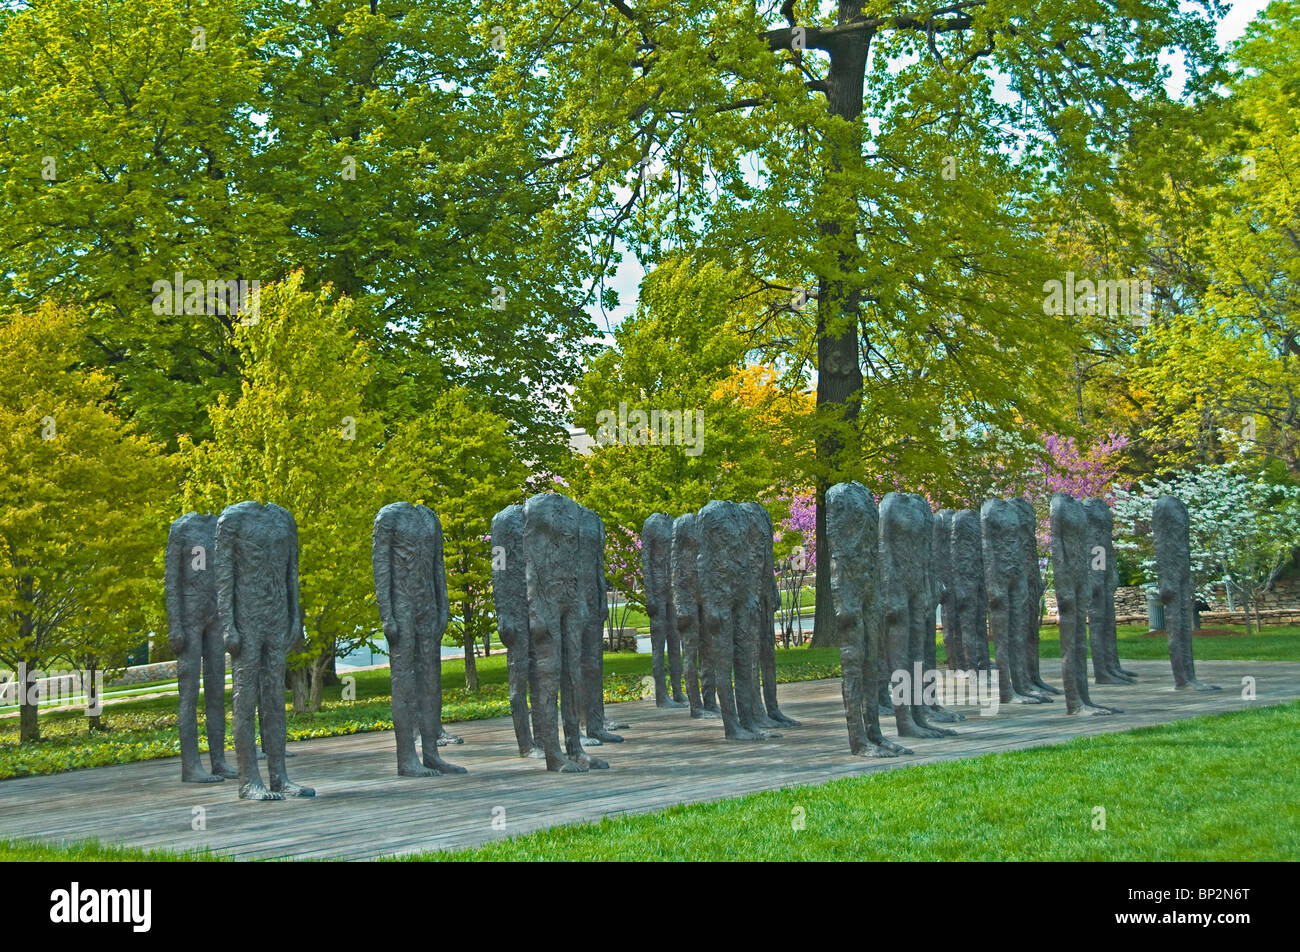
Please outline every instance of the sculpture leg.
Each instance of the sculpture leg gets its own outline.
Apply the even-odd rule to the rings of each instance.
[[[228,779],[238,779],[238,771],[227,762],[225,754],[226,733],[225,710],[225,651],[219,624],[215,617],[203,632],[203,674],[206,736],[208,740],[211,771],[215,776]]]
[[[768,718],[779,725],[800,726],[799,722],[787,716],[780,710],[777,697],[777,687],[775,634],[771,616],[764,613],[765,623],[760,630],[759,658],[762,682],[763,701]]]
[[[417,650],[416,667],[419,704],[419,727],[421,742],[422,766],[439,774],[465,774],[466,769],[443,760],[438,754],[439,740],[444,733],[441,719],[442,699],[441,670],[441,642],[432,619],[422,619],[417,626],[416,646]]]
[[[714,683],[726,737],[733,740],[760,740],[763,736],[743,726],[738,715],[737,694],[733,687],[732,672],[735,661],[735,624],[731,606],[725,605],[709,611],[705,614],[705,629],[714,676]]]
[[[701,675],[701,697],[702,709],[720,717],[722,712],[718,701],[716,685],[717,681],[716,666],[714,657],[715,647],[713,634],[707,631],[701,616],[699,627],[699,656]]]
[[[683,663],[681,640],[675,624],[670,618],[668,625],[668,631],[666,645],[671,696],[676,706],[683,706],[688,703],[682,692]]]
[[[742,727],[765,738],[770,734],[762,727],[767,717],[760,715],[761,701],[761,692],[757,684],[758,665],[756,640],[754,636],[754,620],[757,615],[756,606],[743,602],[733,606],[732,617],[736,622],[733,632],[734,670],[734,688],[738,718]]]
[[[664,611],[661,605],[650,606],[650,630],[652,654],[652,674],[654,683],[655,701],[657,707],[667,707],[669,698],[665,672],[665,657],[667,620],[663,617]]]
[[[287,729],[284,691],[286,660],[283,648],[267,639],[263,644],[259,701],[262,714],[263,742],[266,752],[271,791],[285,796],[314,797],[315,790],[288,780],[286,765],[286,751]]]
[[[937,606],[928,604],[923,610],[923,630],[924,670],[938,675],[937,652],[938,631],[936,618]],[[937,701],[933,704],[925,705],[925,717],[930,721],[949,723],[965,720],[965,715],[948,710],[940,705]]]
[[[562,621],[561,675],[562,681],[560,700],[564,729],[566,754],[570,760],[587,768],[607,768],[608,764],[585,753],[581,744],[580,715],[587,700],[583,677],[583,632],[586,618],[582,612],[565,612]]]
[[[587,624],[583,630],[581,675],[583,691],[584,712],[588,736],[602,743],[619,743],[624,740],[621,736],[610,731],[606,722],[603,700],[603,628],[592,624]]]
[[[924,672],[937,672],[936,626],[934,605],[921,598],[918,592],[909,603],[908,622],[908,671],[914,671],[916,662],[920,660],[924,678]],[[937,736],[953,735],[955,731],[937,726],[933,721],[957,720],[956,716],[934,704],[926,704],[922,701],[913,706],[910,714],[916,726],[937,732]],[[919,686],[913,685],[914,691]]]
[[[1019,580],[1009,591],[1008,604],[1008,629],[1007,640],[1009,647],[1008,665],[1012,681],[1012,689],[1016,693],[1042,704],[1051,700],[1048,696],[1039,692],[1031,683],[1028,662],[1028,644],[1027,619],[1025,610],[1028,596],[1028,592]]]
[[[897,756],[900,750],[896,745],[886,745],[881,742],[883,738],[873,737],[870,726],[876,703],[874,677],[865,657],[864,639],[860,624],[858,633],[850,636],[851,644],[840,646],[842,681],[842,692],[851,753],[857,756],[877,758]]]
[[[1130,679],[1117,674],[1111,661],[1106,635],[1105,612],[1104,606],[1105,596],[1104,588],[1096,586],[1090,595],[1088,618],[1088,642],[1092,658],[1093,677],[1097,685],[1107,685],[1131,683]]]
[[[283,794],[270,791],[265,787],[257,764],[258,752],[256,720],[261,700],[261,648],[259,635],[247,630],[241,633],[243,641],[239,659],[235,665],[232,701],[233,707],[234,735],[240,783],[239,798],[255,800],[282,800]]]
[[[949,670],[963,670],[967,669],[954,597],[949,593],[941,603],[942,638],[945,649],[946,665]]]
[[[178,728],[181,751],[182,782],[203,783],[221,782],[222,777],[214,775],[203,768],[198,747],[197,703],[199,690],[202,653],[202,632],[194,630],[185,632],[185,644],[177,659],[178,699]]]
[[[1194,624],[1192,607],[1194,595],[1188,588],[1177,604],[1177,646],[1180,662],[1175,668],[1175,680],[1176,688],[1204,691],[1219,690],[1219,686],[1200,681],[1195,675],[1193,642],[1194,634]],[[1174,651],[1174,628],[1170,627],[1170,641],[1171,659]]]
[[[567,772],[585,772],[586,767],[572,761],[564,755],[559,739],[558,710],[563,647],[558,612],[552,605],[530,605],[530,615],[534,619],[530,627],[530,641],[534,654],[532,708],[534,740],[541,742],[548,771]]]
[[[1102,708],[1092,704],[1087,691],[1087,658],[1086,637],[1083,627],[1083,609],[1087,591],[1070,591],[1062,580],[1057,584],[1058,600],[1058,612],[1061,642],[1062,674],[1068,715],[1099,715],[1112,713],[1110,709]]]
[[[1027,620],[1028,624],[1026,655],[1028,663],[1030,685],[1043,695],[1061,695],[1062,691],[1044,682],[1041,675],[1040,648],[1041,610],[1038,602],[1034,601],[1028,606],[1032,616]]]
[[[1027,696],[1017,691],[1013,682],[1011,661],[1013,656],[1013,650],[1010,644],[1010,631],[1012,624],[1009,592],[1003,587],[990,595],[988,618],[993,635],[999,684],[1000,703],[1041,703],[1041,699]]]
[[[422,765],[416,750],[416,736],[419,729],[418,711],[420,686],[416,669],[415,627],[411,618],[402,618],[399,637],[389,642],[392,707],[398,769],[399,775],[415,777],[434,776],[437,772]],[[268,740],[264,726],[264,746]]]
[[[530,725],[528,704],[529,654],[526,635],[515,632],[507,646],[507,679],[512,720],[520,757],[527,757],[540,748],[535,746]]]

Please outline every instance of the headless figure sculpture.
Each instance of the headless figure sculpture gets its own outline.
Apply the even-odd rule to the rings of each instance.
[[[1113,543],[1113,517],[1109,507],[1102,499],[1090,498],[1082,501],[1088,520],[1088,531],[1090,598],[1088,612],[1088,630],[1093,662],[1094,679],[1097,684],[1123,684],[1136,682],[1136,675],[1121,668],[1119,663],[1114,598],[1115,591],[1118,585],[1118,574]]]
[[[713,500],[701,509],[697,516],[699,551],[697,562],[703,609],[703,633],[708,645],[726,738],[736,740],[764,740],[771,735],[754,724],[754,692],[752,679],[756,664],[751,667],[747,642],[751,642],[758,612],[757,595],[753,587],[752,561],[747,546],[751,543],[750,520],[741,507],[731,502]]]
[[[298,535],[292,515],[280,506],[246,501],[227,507],[217,522],[214,545],[217,609],[225,647],[235,661],[233,715],[241,799],[280,800],[287,796],[311,797],[316,791],[288,780],[285,764],[286,724],[284,693],[286,655],[302,639],[298,589]],[[271,788],[264,787],[257,763],[255,717],[259,712]]]
[[[671,581],[673,593],[672,604],[684,655],[685,687],[692,718],[716,718],[722,716],[716,700],[712,660],[702,625],[702,608],[698,566],[699,542],[696,514],[688,512],[674,519],[671,552]]]
[[[653,674],[656,706],[662,708],[687,706],[681,694],[682,664],[680,640],[672,604],[671,559],[673,520],[665,513],[654,513],[645,520],[641,535],[641,563],[645,604],[650,624]],[[665,681],[665,649],[667,653],[671,692]]]
[[[879,512],[879,531],[886,651],[891,672],[903,671],[913,681],[916,664],[926,662],[925,639],[927,631],[934,640],[934,603],[929,564],[932,541],[932,516],[928,504],[922,497],[892,491],[883,498]],[[909,697],[906,704],[893,703],[899,737],[937,737],[951,735],[954,731],[931,724],[928,708]],[[913,693],[920,692],[920,685],[913,684]]]
[[[1195,591],[1192,584],[1190,562],[1189,516],[1185,504],[1175,496],[1163,495],[1156,500],[1153,508],[1152,525],[1159,582],[1159,595],[1164,606],[1169,649],[1176,689],[1219,690],[1218,686],[1199,681],[1194,671],[1193,644]]]
[[[826,494],[826,534],[830,552],[830,578],[842,672],[842,692],[851,753],[866,757],[892,757],[913,751],[885,739],[881,731],[877,700],[876,673],[880,644],[881,617],[878,518],[877,507],[869,492],[858,482],[843,482],[831,487]]]
[[[585,772],[591,767],[602,768],[609,765],[584,753],[579,738],[579,711],[582,705],[581,646],[590,601],[585,586],[590,580],[582,557],[580,537],[583,518],[577,504],[559,493],[542,493],[529,498],[524,507],[524,544],[527,600],[535,686],[532,702],[534,739],[542,745],[548,771]],[[560,749],[557,716],[561,684],[563,680],[565,751]]]
[[[543,752],[533,739],[528,706],[531,652],[523,544],[524,505],[516,504],[505,508],[494,516],[491,525],[491,542],[493,550],[492,589],[498,631],[507,651],[507,674],[509,698],[513,726],[520,757],[541,757]]]
[[[954,618],[954,638],[960,643],[964,670],[990,670],[992,666],[988,645],[987,598],[979,515],[973,510],[965,509],[954,513],[952,520],[951,543],[951,583]]]
[[[584,569],[583,584],[588,600],[581,645],[581,672],[583,696],[582,717],[586,728],[585,739],[597,746],[606,743],[620,743],[624,739],[610,730],[628,727],[628,725],[606,723],[603,699],[603,631],[607,608],[607,584],[604,559],[605,535],[603,520],[593,511],[578,505],[583,522],[580,528],[580,544]]]
[[[215,574],[207,562],[213,557],[217,516],[187,512],[171,524],[165,555],[165,591],[168,622],[168,643],[177,657],[178,715],[183,782],[209,783],[238,777],[238,772],[225,760],[225,650],[217,617]],[[201,672],[203,676],[206,725],[211,773],[202,768],[198,746],[197,705]]]
[[[940,509],[934,516],[933,549],[933,562],[936,593],[940,610],[947,667],[951,670],[966,670],[968,666],[966,662],[955,607],[955,587],[953,577],[952,537],[953,509]]]
[[[1025,563],[1026,592],[1024,609],[1022,616],[1025,624],[1024,651],[1024,668],[1028,686],[1049,700],[1048,695],[1060,695],[1062,691],[1045,683],[1041,677],[1039,644],[1042,615],[1041,605],[1044,588],[1038,556],[1037,531],[1037,515],[1032,502],[1022,497],[1016,497],[1010,501],[1016,508],[1021,518],[1021,541]]]
[[[426,506],[397,501],[382,508],[375,518],[372,536],[372,565],[377,605],[389,651],[392,688],[392,708],[399,776],[423,777],[467,772],[464,768],[443,761],[437,754],[441,725],[441,641],[449,619],[449,603],[443,554],[443,534],[438,516]],[[416,735],[421,741],[421,756],[416,753]]]
[[[981,507],[982,548],[989,612],[989,623],[995,646],[1001,703],[1038,704],[1051,699],[1030,683],[1025,658],[1025,640],[1027,628],[1024,617],[1028,594],[1021,514],[1012,501],[989,499]]]
[[[1086,634],[1084,628],[1090,594],[1088,532],[1087,515],[1082,505],[1066,493],[1056,493],[1051,500],[1052,561],[1059,620],[1063,680],[1068,714],[1100,715],[1119,713],[1119,710],[1092,704],[1088,691]]]
[[[937,672],[937,618],[941,600],[941,582],[935,570],[935,541],[938,536],[936,519],[927,502],[924,507],[924,516],[926,523],[926,549],[924,561],[927,611],[925,615],[925,628],[923,636],[923,656],[924,670]],[[937,703],[925,704],[927,715],[932,721],[949,723],[965,720],[965,715],[948,710]],[[924,501],[924,497],[917,496],[913,498]]]
[[[756,542],[756,586],[759,602],[758,640],[757,644],[759,671],[762,683],[762,694],[760,700],[760,724],[764,719],[761,714],[766,713],[766,727],[799,726],[799,722],[785,715],[779,708],[777,693],[774,616],[781,601],[775,573],[775,558],[773,548],[773,527],[770,516],[765,507],[756,502],[747,502],[742,505],[750,514],[754,522]]]

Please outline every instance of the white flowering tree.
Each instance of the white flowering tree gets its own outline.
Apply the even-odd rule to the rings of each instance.
[[[1230,463],[1191,469],[1167,481],[1156,479],[1141,482],[1134,491],[1117,490],[1114,507],[1116,547],[1142,553],[1144,570],[1150,579],[1156,575],[1151,539],[1151,512],[1156,498],[1167,493],[1182,500],[1189,512],[1192,579],[1197,591],[1207,597],[1213,584],[1221,580],[1245,606],[1248,633],[1252,609],[1258,626],[1261,594],[1268,590],[1290,559],[1292,550],[1300,544],[1300,487],[1270,482],[1266,477],[1244,473]]]

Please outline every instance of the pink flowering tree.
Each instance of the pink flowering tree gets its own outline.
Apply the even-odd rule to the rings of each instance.
[[[816,504],[815,493],[810,490],[792,490],[777,497],[780,507],[788,510],[788,514],[774,528],[774,549],[777,557],[776,568],[782,601],[778,614],[781,627],[783,645],[788,648],[793,643],[802,645],[805,640],[799,610],[799,597],[806,582],[815,574],[816,560],[815,522]]]

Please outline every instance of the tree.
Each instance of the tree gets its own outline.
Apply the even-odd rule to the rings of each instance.
[[[1183,501],[1189,511],[1192,577],[1198,591],[1205,595],[1219,579],[1244,602],[1248,634],[1252,606],[1259,626],[1259,600],[1291,558],[1292,550],[1300,544],[1300,487],[1241,472],[1232,465],[1203,466],[1165,480],[1154,479],[1140,483],[1136,492],[1116,492],[1115,511],[1117,546],[1146,554],[1143,566],[1150,579],[1155,573],[1150,540],[1150,519],[1155,500],[1162,494],[1173,494]]]
[[[118,668],[123,655],[161,615],[161,555],[166,532],[165,501],[173,490],[173,472],[159,445],[122,419],[111,379],[103,372],[81,368],[78,357],[87,332],[77,313],[47,305],[31,313],[14,312],[0,319],[0,618],[0,662],[17,670],[24,665],[29,682],[37,670],[54,661],[89,661],[94,668]],[[29,702],[27,683],[20,683],[20,743],[39,740],[37,707]]]
[[[262,289],[259,320],[237,326],[234,342],[245,373],[238,400],[221,397],[209,410],[213,439],[199,444],[182,435],[180,454],[187,471],[182,497],[183,510],[217,512],[244,499],[284,506],[295,518],[299,531],[301,603],[306,644],[293,666],[294,710],[319,710],[325,679],[332,674],[335,656],[372,642],[380,627],[373,601],[370,542],[374,516],[383,503],[374,474],[385,427],[377,411],[365,406],[364,395],[374,373],[369,349],[355,333],[357,304],[328,290],[310,293],[303,289],[301,276],[296,273],[287,280]]]
[[[1113,196],[1130,188],[1111,157],[1145,120],[1182,118],[1168,109],[1160,52],[1174,47],[1189,69],[1188,95],[1207,96],[1220,75],[1211,17],[1197,8],[1140,0],[1114,8],[1079,0],[1046,8],[1036,3],[872,4],[842,0],[831,9],[799,2],[581,2],[560,8],[535,0],[502,4],[512,52],[500,67],[503,88],[525,74],[544,76],[558,122],[571,130],[557,170],[604,212],[611,256],[620,236],[652,263],[686,246],[784,294],[758,340],[817,373],[817,537],[825,540],[823,492],[838,479],[860,477],[865,464],[919,482],[944,470],[943,417],[958,412],[1009,429],[1016,420],[1052,427],[1056,397],[1049,387],[1079,328],[1043,314],[1042,285],[1066,270],[1044,252],[1032,195],[1048,191],[1072,196],[1103,220],[1116,218]],[[831,629],[825,562],[818,571],[818,631]],[[1012,103],[994,93],[1000,83],[1012,90]],[[1150,190],[1146,177],[1131,187]]]

